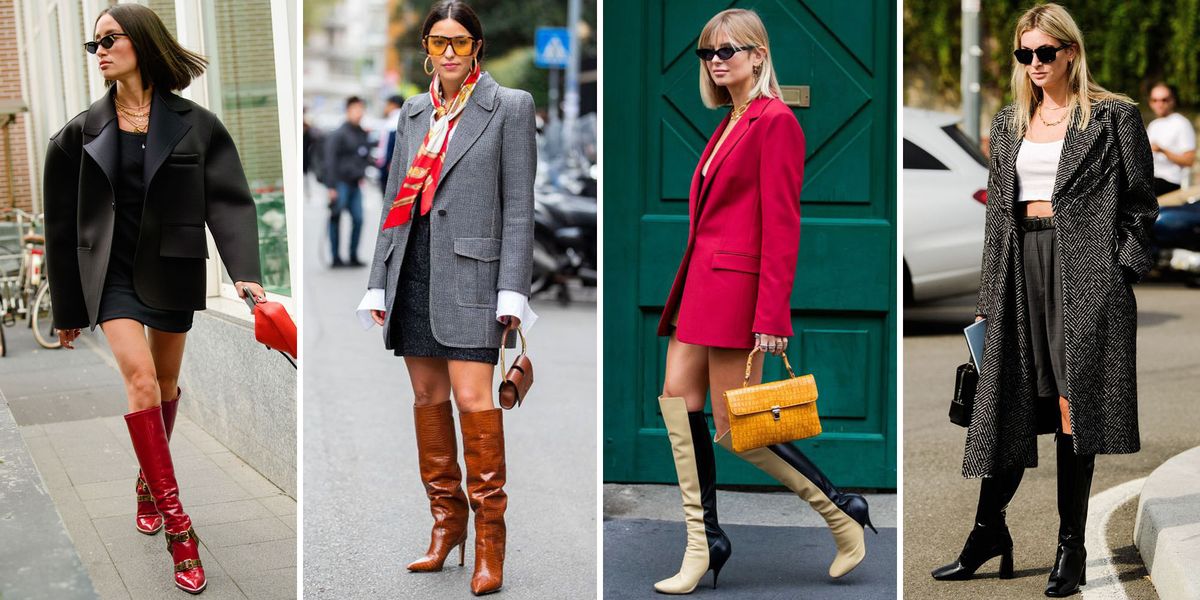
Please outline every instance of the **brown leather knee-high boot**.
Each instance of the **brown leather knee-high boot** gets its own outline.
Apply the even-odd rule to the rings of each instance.
[[[459,566],[463,565],[469,513],[468,503],[462,488],[462,473],[458,464],[457,440],[451,403],[448,401],[428,406],[414,406],[414,418],[421,476],[430,504],[430,510],[434,520],[429,548],[424,556],[408,565],[408,570],[416,572],[440,571],[453,548],[458,545],[460,552]]]
[[[476,596],[499,591],[502,585],[506,534],[504,515],[507,504],[507,496],[503,489],[506,479],[506,471],[502,412],[501,408],[460,414],[467,478],[467,491],[470,505],[475,514],[475,566],[470,588]]]

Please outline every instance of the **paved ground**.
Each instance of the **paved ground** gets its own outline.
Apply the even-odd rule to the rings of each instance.
[[[132,524],[135,505],[133,490],[137,467],[122,416],[127,411],[123,388],[102,334],[85,334],[75,351],[39,349],[27,329],[16,327],[8,329],[9,355],[0,359],[0,384],[46,488],[101,598],[154,599],[184,596],[174,585],[162,535],[148,536],[138,533]],[[178,417],[171,446],[183,501],[202,540],[201,555],[209,580],[204,598],[296,598],[295,525],[296,503],[182,414]]]
[[[418,473],[412,422],[412,393],[402,361],[383,348],[379,328],[363,332],[353,312],[366,288],[367,268],[328,270],[317,253],[329,247],[322,239],[327,221],[319,195],[305,210],[306,260],[305,286],[304,453],[304,597],[318,599],[387,598],[469,598],[474,536],[469,539],[465,568],[451,562],[441,573],[410,574],[403,567],[426,550],[431,519]],[[591,598],[596,596],[596,305],[582,302],[563,309],[549,302],[533,303],[541,318],[529,336],[530,352],[536,366],[537,380],[525,406],[504,413],[508,464],[508,545],[503,598]],[[379,192],[368,189],[362,257],[369,258],[379,214]]]
[[[712,574],[705,575],[694,594],[723,598],[784,599],[807,598],[867,600],[896,598],[896,496],[892,494],[867,494],[872,520],[880,531],[879,536],[867,531],[867,559],[851,573],[840,579],[830,579],[826,571],[836,552],[833,540],[819,515],[790,492],[757,492],[718,490],[718,510],[722,526],[730,538],[734,552],[720,576],[718,590],[712,590]],[[684,548],[685,534],[677,486],[604,484],[604,596],[605,600],[655,598],[653,583],[678,571]]]
[[[960,329],[972,319],[974,298],[960,298],[905,310],[904,367],[904,440],[905,527],[904,588],[907,596],[932,599],[987,595],[999,598],[1040,596],[1055,553],[1057,524],[1054,452],[1051,435],[1039,438],[1040,468],[1029,470],[1008,514],[1014,539],[1017,578],[1005,582],[995,578],[998,562],[994,560],[981,569],[982,578],[969,582],[935,582],[927,572],[955,558],[970,530],[979,484],[959,477],[965,431],[949,423],[946,416],[956,366],[967,357]],[[1143,478],[1166,459],[1196,445],[1195,391],[1200,385],[1200,291],[1172,283],[1143,283],[1135,287],[1139,308],[1138,358],[1139,404],[1142,450],[1138,454],[1098,457],[1093,486],[1093,505],[1099,494],[1129,481]],[[1132,541],[1137,497],[1132,496],[1111,512],[1107,534],[1108,551],[1116,571],[1115,575],[1085,588],[1085,597],[1158,598]],[[1089,558],[1089,569],[1099,566],[1095,548]]]

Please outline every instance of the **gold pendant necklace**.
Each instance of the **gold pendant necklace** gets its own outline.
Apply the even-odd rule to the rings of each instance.
[[[741,118],[748,108],[749,102],[742,105],[737,106],[732,110],[730,118],[730,122],[732,123],[737,121]]]
[[[1058,125],[1068,118],[1072,113],[1069,109],[1064,115],[1054,122],[1046,122],[1044,115],[1045,105],[1039,105],[1038,116],[1045,126],[1049,127],[1053,127]]]

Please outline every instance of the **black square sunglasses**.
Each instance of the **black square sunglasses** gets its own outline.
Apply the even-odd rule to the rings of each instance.
[[[98,40],[85,42],[83,45],[86,51],[90,54],[95,54],[101,46],[110,50],[115,43],[117,37],[128,37],[128,35],[124,33],[112,33],[102,37]]]
[[[725,46],[718,49],[704,48],[698,48],[694,51],[700,59],[706,62],[711,62],[715,57],[719,57],[722,61],[728,61],[738,52],[752,50],[758,47],[752,45],[748,46],[737,47]]]
[[[1057,56],[1058,51],[1068,48],[1072,45],[1068,43],[1058,47],[1046,45],[1033,50],[1025,48],[1014,50],[1013,55],[1020,64],[1027,65],[1032,64],[1033,56],[1036,55],[1041,63],[1051,63],[1055,61]]]

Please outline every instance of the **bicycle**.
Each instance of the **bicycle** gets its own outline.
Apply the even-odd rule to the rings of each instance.
[[[61,346],[53,327],[51,301],[48,281],[44,271],[44,236],[37,231],[43,224],[43,216],[32,215],[19,208],[0,209],[0,292],[0,357],[6,356],[7,352],[4,329],[16,324],[18,318],[24,316],[38,344],[47,349],[55,349]],[[16,267],[12,269],[4,263],[15,263]]]

